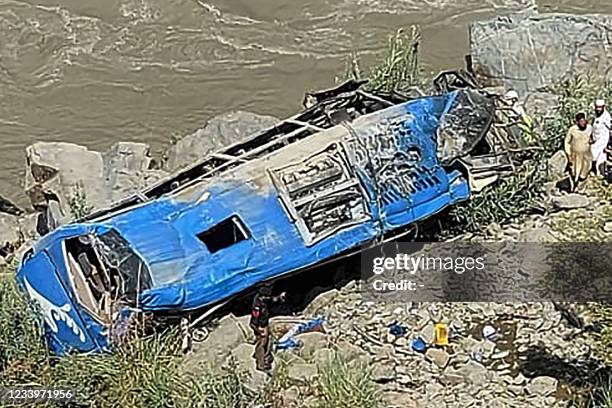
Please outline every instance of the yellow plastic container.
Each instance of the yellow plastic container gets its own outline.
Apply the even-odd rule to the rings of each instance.
[[[436,323],[434,327],[435,333],[435,339],[434,341],[435,345],[440,346],[448,346],[449,344],[449,339],[448,341],[449,333],[449,329],[447,324],[443,323]]]

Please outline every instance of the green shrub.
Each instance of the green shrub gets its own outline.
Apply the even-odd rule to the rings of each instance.
[[[193,406],[205,408],[245,408],[251,405],[257,396],[249,394],[243,384],[249,375],[242,370],[233,359],[230,359],[229,365],[226,370],[220,373],[207,372],[202,378],[194,379],[191,390]]]
[[[15,281],[13,268],[6,268],[0,275],[0,383],[5,385],[13,383],[32,382],[37,380],[39,368],[48,365],[47,347],[43,340],[42,323],[36,316],[33,309],[18,289]]]
[[[318,386],[319,400],[319,408],[375,408],[382,407],[382,401],[381,394],[376,385],[372,380],[370,371],[366,364],[362,363],[350,362],[336,356],[324,363],[319,368]]]
[[[90,214],[94,210],[94,206],[89,203],[83,184],[79,182],[73,186],[73,191],[72,195],[69,199],[68,204],[69,208],[74,220],[78,220],[85,217]]]
[[[368,79],[367,88],[384,91],[397,91],[404,92],[415,86],[422,86],[425,81],[419,61],[419,50],[421,35],[417,27],[411,27],[407,30],[401,29],[388,39],[388,45],[384,52],[384,55],[380,63],[368,69],[363,68],[359,56],[353,53],[347,62],[344,79]]]

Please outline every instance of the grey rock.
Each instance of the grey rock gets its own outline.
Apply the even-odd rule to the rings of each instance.
[[[567,154],[563,151],[557,151],[548,161],[548,167],[549,175],[552,180],[560,180],[564,178],[567,174],[566,170],[568,163]]]
[[[201,364],[215,366],[222,364],[226,359],[230,351],[236,349],[238,346],[246,341],[248,333],[248,327],[243,327],[241,323],[231,314],[224,317],[220,320],[218,325],[210,334],[206,340],[200,343],[194,343],[192,351],[187,362],[186,370],[188,371],[192,368],[195,370],[197,366]]]
[[[174,145],[170,147],[167,153],[167,168],[172,171],[185,167],[201,159],[208,154],[221,148],[246,139],[258,132],[274,125],[278,122],[277,118],[241,111],[235,111],[211,118],[204,127],[181,139]]]
[[[415,400],[414,393],[402,392],[387,392],[383,395],[383,399],[387,408],[420,408],[423,406]]]
[[[428,382],[425,386],[425,394],[429,397],[431,398],[436,396],[439,394],[443,393],[445,389],[442,385],[437,382]]]
[[[56,202],[59,208],[52,211],[54,217],[60,224],[70,221],[74,216],[75,203],[81,205],[82,209],[98,209],[106,207],[119,200],[129,196],[167,175],[165,172],[150,169],[152,159],[149,155],[149,146],[142,143],[120,142],[115,144],[105,153],[96,152],[75,144],[67,143],[50,143],[38,142],[26,148],[27,167],[26,171],[25,190],[35,208],[45,208]]]
[[[371,357],[363,349],[353,344],[346,341],[341,341],[336,343],[336,348],[339,356],[344,359],[348,361],[353,361],[357,360],[363,362],[370,363]]]
[[[407,347],[408,343],[408,339],[405,337],[400,337],[396,339],[395,344],[396,346],[401,347]]]
[[[541,377],[536,377],[526,386],[526,390],[529,395],[544,396],[548,396],[552,394],[557,391],[558,380],[554,378],[550,377],[543,376]]]
[[[434,342],[435,338],[435,328],[434,324],[430,322],[423,329],[421,333],[421,336],[423,339],[427,344],[431,344]]]
[[[612,221],[609,221],[605,223],[602,228],[605,233],[612,233]]]
[[[398,358],[395,352],[395,348],[391,345],[386,344],[388,345],[383,345],[383,347],[377,352],[375,357],[374,358],[375,361],[382,361],[389,360],[394,361]]]
[[[580,15],[549,13],[523,13],[512,16],[498,17],[489,21],[473,23],[470,28],[470,46],[475,68],[481,77],[517,90],[522,94],[543,89],[577,73],[586,72],[607,74],[612,64],[612,51],[609,40],[612,29],[612,15]]]
[[[21,245],[23,238],[19,231],[19,221],[18,217],[8,214],[0,213],[0,255],[7,255],[2,253],[4,252],[11,253]]]
[[[520,373],[519,373],[513,378],[512,383],[512,384],[517,385],[523,385],[528,380]]]
[[[316,364],[301,363],[290,365],[287,369],[287,376],[290,380],[301,383],[309,384],[313,383],[313,382],[318,375],[318,370]]]
[[[85,197],[88,204],[99,207],[107,204],[106,195],[103,177],[104,169],[102,154],[89,150],[85,147],[70,143],[50,143],[38,142],[26,148],[26,158],[27,166],[26,170],[25,189],[34,207],[46,204],[46,197],[51,196],[56,197],[59,201],[61,214],[64,222],[70,219],[70,201],[78,195]]]
[[[493,341],[486,339],[485,339],[481,341],[482,350],[488,355],[492,354],[496,347],[495,341],[494,343]]]
[[[526,229],[519,234],[518,242],[524,242],[543,243],[554,242],[558,239],[553,235],[551,233],[550,229],[546,227],[540,228],[530,228]]]
[[[38,218],[38,213],[30,213],[32,214],[27,214],[19,218],[18,222],[19,226],[19,231],[22,236],[26,239],[33,239],[38,237],[36,229]]]
[[[562,210],[566,210],[582,208],[589,207],[590,203],[589,199],[585,196],[580,194],[575,193],[571,193],[552,197],[552,202],[555,208]]]
[[[333,350],[327,348],[323,348],[315,351],[312,356],[312,360],[317,363],[324,363],[329,361],[333,359],[335,354]]]
[[[304,399],[302,405],[301,403],[300,407],[315,407],[320,404],[317,397],[313,395],[310,395]]]
[[[338,297],[340,293],[337,289],[333,289],[322,293],[313,299],[305,309],[304,312],[305,315],[317,315],[323,309],[334,301]]]
[[[455,370],[447,370],[440,378],[441,383],[447,386],[451,387],[456,385],[463,384],[465,381],[464,376],[455,372]]]
[[[327,347],[329,342],[327,335],[323,333],[317,332],[311,332],[296,336],[303,344],[300,354],[305,358],[311,358],[317,350],[323,349]]]
[[[472,384],[485,384],[490,380],[490,376],[486,367],[479,363],[471,361],[463,366],[455,370],[450,371],[444,374],[450,375],[454,374],[460,376],[463,380],[465,382]]]
[[[429,348],[426,353],[426,357],[431,361],[437,366],[442,369],[443,369],[449,364],[450,358],[449,354],[445,351],[441,349]]]
[[[168,174],[162,171],[150,169],[152,160],[149,154],[150,146],[144,143],[122,142],[117,142],[107,152],[103,154],[104,173],[104,182],[106,195],[105,200],[112,203],[129,196],[137,192],[154,183]]]
[[[244,385],[248,388],[254,391],[262,390],[266,385],[268,381],[268,376],[264,373],[256,369],[256,362],[252,356],[254,352],[254,346],[252,345],[243,343],[231,351],[226,361],[226,366],[232,358],[238,366],[247,373],[247,378]]]
[[[383,383],[395,380],[396,374],[394,367],[390,362],[377,362],[372,365],[372,381],[379,383]]]
[[[299,406],[300,400],[300,395],[301,395],[299,387],[295,386],[292,386],[288,388],[281,391],[281,395],[283,407],[290,407]]]

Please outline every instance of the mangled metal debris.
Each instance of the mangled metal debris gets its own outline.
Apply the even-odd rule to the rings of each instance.
[[[398,237],[407,228],[466,198],[512,168],[507,151],[514,143],[507,132],[498,132],[496,97],[478,89],[441,90],[440,95],[412,98],[393,93],[369,93],[362,90],[360,82],[350,81],[333,89],[310,95],[310,108],[244,141],[224,149],[108,209],[59,228],[42,238],[24,257],[16,277],[23,288],[40,307],[51,349],[59,354],[108,350],[113,340],[125,332],[130,320],[143,313],[179,317],[204,313],[251,287],[309,268],[360,249],[367,244]]]

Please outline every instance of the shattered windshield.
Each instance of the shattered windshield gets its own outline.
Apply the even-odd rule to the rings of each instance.
[[[150,288],[151,284],[150,275],[148,267],[129,245],[130,244],[113,229],[108,232],[96,237],[96,250],[105,266],[109,269],[114,285],[120,294],[127,297],[128,300],[135,302],[138,294],[143,290]]]

